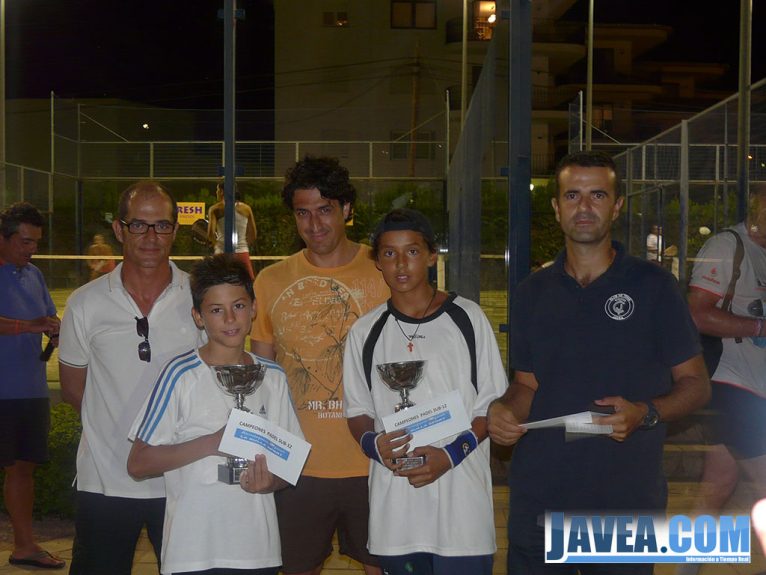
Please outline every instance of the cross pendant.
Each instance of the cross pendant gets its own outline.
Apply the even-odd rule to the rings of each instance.
[[[410,353],[412,353],[414,346],[414,345],[411,340],[407,345],[407,347]]]

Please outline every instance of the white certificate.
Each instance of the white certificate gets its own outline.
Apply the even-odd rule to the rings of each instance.
[[[293,485],[296,484],[311,447],[309,443],[265,419],[254,414],[236,409],[232,409],[223,437],[219,446],[220,451],[229,455],[252,460],[256,454],[265,454],[269,471]]]
[[[606,414],[588,411],[548,419],[520,424],[520,426],[529,429],[539,429],[555,427],[564,427],[566,432],[570,433],[605,434],[610,434],[614,431],[611,425],[597,424],[593,422],[594,418],[607,416]]]
[[[432,444],[442,439],[458,434],[471,428],[471,424],[460,397],[458,389],[425,402],[419,402],[414,406],[382,418],[386,433],[397,430],[404,429],[413,436],[409,446],[411,450],[417,447]]]

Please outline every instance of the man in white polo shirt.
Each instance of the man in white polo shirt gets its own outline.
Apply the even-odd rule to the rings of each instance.
[[[111,272],[81,287],[70,296],[61,327],[59,355],[62,393],[65,400],[81,413],[83,432],[77,456],[77,493],[76,530],[70,574],[130,574],[136,542],[144,525],[158,558],[160,553],[165,501],[164,483],[161,477],[138,482],[128,476],[126,464],[131,445],[128,439],[129,428],[164,364],[177,353],[203,343],[201,333],[194,324],[190,312],[192,303],[187,274],[170,262],[169,257],[178,226],[176,202],[165,188],[155,182],[137,182],[124,191],[120,197],[117,220],[113,222],[114,234],[123,247],[123,262]]]

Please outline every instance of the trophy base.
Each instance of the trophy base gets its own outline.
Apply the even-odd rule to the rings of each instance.
[[[226,464],[218,464],[218,481],[231,485],[238,484],[240,483],[240,477],[242,473],[247,468],[230,467]]]
[[[408,457],[401,457],[395,458],[391,461],[396,465],[401,464],[400,470],[407,470],[416,468],[421,466],[425,464],[425,456],[412,456]]]

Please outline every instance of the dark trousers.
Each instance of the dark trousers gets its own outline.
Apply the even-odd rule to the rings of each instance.
[[[408,555],[394,556],[377,556],[384,574],[392,575],[491,575],[493,568],[493,555],[469,556],[441,556],[430,553],[413,553]]]
[[[517,575],[652,575],[654,571],[654,564],[545,564],[544,559],[544,542],[533,550],[510,544],[507,557],[507,573]]]
[[[280,568],[278,567],[271,567],[273,568],[249,569],[240,569],[218,568],[202,571],[177,573],[173,575],[278,575]]]
[[[136,546],[141,530],[145,526],[159,564],[161,548],[165,507],[165,499],[138,499],[106,496],[101,494],[78,491],[76,500],[75,535],[73,546],[73,554],[69,575],[130,575]]]

